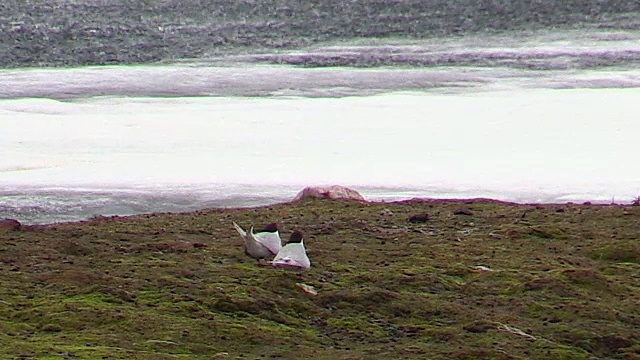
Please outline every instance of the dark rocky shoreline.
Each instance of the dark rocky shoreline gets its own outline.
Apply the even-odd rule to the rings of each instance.
[[[51,1],[8,0],[0,4],[0,67],[60,66],[146,63],[261,50],[299,47],[323,41],[369,37],[392,37],[424,38],[457,34],[550,28],[640,28],[640,2],[617,0],[604,2],[595,0],[572,1],[548,0],[535,2],[498,0],[469,1],[346,1],[342,0],[304,1],[232,1],[228,0],[134,1],[117,0]]]

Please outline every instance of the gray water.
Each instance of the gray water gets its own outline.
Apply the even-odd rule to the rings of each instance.
[[[417,40],[395,39],[358,39],[330,42],[293,50],[206,57],[150,66],[109,66],[77,68],[72,71],[61,69],[39,69],[5,70],[0,81],[0,98],[42,97],[56,99],[86,98],[96,96],[238,96],[267,97],[295,96],[318,97],[363,96],[395,91],[412,91],[461,92],[518,88],[612,88],[637,87],[640,83],[637,70],[640,59],[640,30],[589,29],[585,30],[564,30],[516,31],[505,34],[476,34]]]

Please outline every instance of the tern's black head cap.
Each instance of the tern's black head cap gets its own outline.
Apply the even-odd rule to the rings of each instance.
[[[278,231],[277,223],[273,222],[268,224],[263,228],[258,232],[267,232],[274,233]]]
[[[301,243],[303,238],[303,235],[301,231],[296,230],[296,231],[293,232],[290,237],[288,243]]]

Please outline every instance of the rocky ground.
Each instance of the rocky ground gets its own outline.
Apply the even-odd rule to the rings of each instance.
[[[341,0],[243,0],[82,0],[4,0],[0,5],[0,67],[89,65],[96,64],[145,63],[266,49],[294,48],[322,41],[363,37],[389,37],[421,38],[455,34],[563,27],[595,27],[640,28],[640,2],[624,0],[601,1],[597,0],[544,0],[540,1],[506,0],[353,1]]]
[[[253,359],[257,358],[378,359],[640,359],[640,206],[598,205],[520,205],[483,200],[374,203],[334,200],[306,200],[296,203],[244,209],[210,209],[191,213],[142,215],[130,217],[96,218],[85,222],[18,227],[12,222],[0,230],[0,356],[4,359],[57,358],[150,359]],[[302,229],[313,268],[299,275],[292,271],[261,266],[243,253],[242,240],[232,227],[232,220],[245,227],[278,220],[284,238],[295,229]],[[302,285],[313,286],[318,295],[304,292]]]

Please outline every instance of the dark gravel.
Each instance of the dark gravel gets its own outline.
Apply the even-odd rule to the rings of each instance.
[[[561,27],[587,27],[640,28],[640,0],[429,0],[425,1],[409,0],[355,0],[139,0],[135,1],[119,0],[3,0],[0,6],[0,67],[89,65],[93,64],[144,63],[279,48],[294,48],[322,41],[360,37],[398,37],[421,38],[453,34]]]

